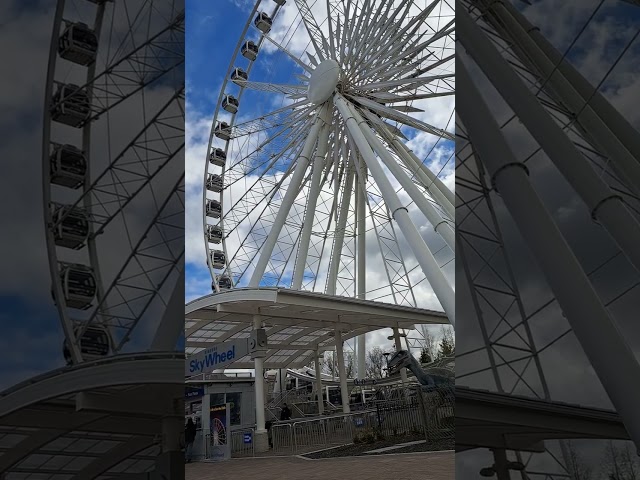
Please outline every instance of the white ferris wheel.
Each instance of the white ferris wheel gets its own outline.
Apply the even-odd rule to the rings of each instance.
[[[150,315],[161,316],[166,299],[176,284],[184,253],[184,182],[183,165],[184,141],[184,3],[169,1],[58,0],[51,39],[45,97],[42,154],[42,179],[46,240],[52,284],[52,296],[58,310],[65,336],[64,354],[68,363],[78,363],[123,351],[124,346],[135,337],[134,332]]]
[[[452,325],[455,319],[453,282],[454,238],[454,197],[440,175],[454,160],[434,161],[434,150],[449,145],[453,159],[454,11],[446,1],[418,0],[374,1],[319,0],[315,1],[257,1],[240,34],[215,107],[206,160],[203,194],[203,226],[207,260],[214,292],[239,287],[280,287],[415,306],[433,291],[435,308],[442,305]],[[432,114],[437,105],[440,115]]]

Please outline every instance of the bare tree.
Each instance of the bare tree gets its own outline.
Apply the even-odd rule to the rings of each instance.
[[[437,345],[436,338],[426,326],[423,326],[423,340],[424,346],[421,351],[420,358],[420,362],[424,364],[429,363],[436,358],[437,349]]]
[[[366,377],[376,379],[383,378],[384,369],[386,368],[386,360],[384,356],[384,350],[377,346],[367,351],[366,356]]]
[[[443,325],[441,329],[441,339],[438,348],[437,359],[452,355],[455,351],[455,338],[452,327],[448,325],[447,326]]]
[[[605,459],[603,466],[605,475],[611,480],[640,480],[640,467],[627,442],[624,448],[614,445],[613,441],[609,441],[605,453]]]
[[[578,480],[591,480],[593,477],[593,469],[587,465],[581,455],[577,451],[574,445],[571,441],[567,441],[568,465],[567,464],[568,469],[573,475],[573,479]]]
[[[326,351],[322,360],[321,371],[330,375],[337,377],[339,377],[339,371],[337,361],[337,357],[334,351]],[[351,352],[344,352],[344,357],[345,369],[347,378],[352,378],[355,370],[355,363],[354,354]]]

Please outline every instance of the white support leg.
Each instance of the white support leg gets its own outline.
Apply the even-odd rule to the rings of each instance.
[[[360,162],[361,169],[358,173],[358,178],[356,184],[356,206],[357,250],[357,277],[358,299],[366,299],[366,216],[365,209],[366,205],[365,188],[365,177],[364,162]],[[366,376],[366,334],[363,333],[357,337],[357,378],[363,380]]]
[[[268,440],[268,434],[265,425],[265,399],[264,376],[264,357],[254,357],[255,380],[254,382],[255,392],[256,426],[254,443],[255,452],[267,452],[269,447]],[[256,330],[262,327],[262,322],[259,315],[254,315],[253,320],[253,329]]]
[[[323,175],[324,159],[327,153],[330,128],[328,115],[329,111],[325,109],[322,114],[327,116],[322,119],[324,123],[319,133],[317,149],[313,159],[311,184],[307,202],[305,216],[298,249],[298,255],[295,266],[291,289],[300,290],[302,285],[308,252],[311,234],[315,217],[315,212],[318,198],[320,194],[322,173]]]
[[[185,275],[184,271],[179,275],[175,285],[174,290],[166,306],[165,311],[158,327],[155,333],[150,350],[153,351],[171,351],[175,350],[180,336],[184,331],[184,321]]]
[[[389,142],[400,159],[409,170],[414,173],[426,188],[436,201],[445,211],[451,220],[455,220],[455,197],[453,193],[430,169],[426,167],[418,157],[401,141],[394,135],[390,133],[381,120],[380,122],[374,125],[379,133]]]
[[[536,43],[541,48],[557,69],[580,94],[585,101],[589,99],[589,105],[604,121],[635,159],[640,159],[640,136],[637,131],[607,100],[600,92],[594,92],[594,86],[589,83],[540,32],[539,28],[535,27],[509,2],[505,2],[505,6],[509,12]]]
[[[620,415],[631,438],[640,452],[640,386],[640,382],[626,380],[640,377],[640,364],[598,296],[562,234],[531,185],[526,168],[514,155],[490,112],[463,65],[459,62],[456,69],[457,92],[458,98],[456,107],[475,149],[489,172],[524,240],[532,251],[572,329],[617,411]]]
[[[407,209],[401,203],[396,193],[374,155],[372,150],[353,115],[347,102],[340,94],[336,94],[335,104],[345,120],[346,125],[378,186],[387,205],[392,213],[392,217],[396,220],[410,247],[441,304],[451,324],[455,327],[455,298],[454,291],[447,281],[421,235],[409,217]]]
[[[324,413],[323,391],[321,375],[320,353],[316,351],[314,360],[315,372],[316,389],[319,415],[323,415]]]
[[[301,186],[307,171],[310,156],[315,145],[322,122],[318,116],[306,140],[302,150],[298,157],[296,166],[288,187],[268,236],[261,249],[256,267],[249,282],[248,287],[253,288],[258,287],[263,276],[280,233]]]
[[[579,93],[577,87],[571,84],[511,14],[504,2],[493,2],[489,9],[496,18],[500,20],[500,25],[514,41],[514,48],[531,63],[534,71],[538,70],[541,78],[548,78],[547,87],[561,103],[565,105],[574,113],[580,112],[578,118],[579,126],[600,150],[609,157],[611,166],[619,173],[621,178],[626,178],[628,187],[634,190],[636,194],[640,193],[640,164],[613,133],[604,118],[599,117],[591,105],[584,106],[586,100],[591,98],[592,94],[585,98]],[[493,20],[489,15],[489,21]]]
[[[461,43],[489,79],[545,152],[587,205],[593,218],[601,223],[636,269],[640,272],[640,224],[625,206],[621,197],[613,192],[595,171],[573,143],[553,120],[540,103],[490,41],[484,35],[461,4],[457,0],[456,26]]]
[[[350,413],[350,409],[349,400],[350,398],[347,383],[346,370],[344,360],[344,355],[342,339],[342,333],[337,327],[335,330],[336,350],[341,394],[343,413]]]
[[[335,233],[334,247],[332,253],[329,269],[327,283],[327,294],[332,295],[336,294],[337,277],[339,272],[339,268],[346,226],[355,174],[354,160],[350,157],[348,165],[348,170],[337,223]]]
[[[440,214],[426,198],[409,177],[405,173],[398,163],[397,159],[392,156],[355,108],[350,106],[350,110],[360,127],[363,134],[370,145],[417,206],[434,228],[437,234],[441,236],[454,253],[455,251],[455,244],[453,228],[442,218]]]

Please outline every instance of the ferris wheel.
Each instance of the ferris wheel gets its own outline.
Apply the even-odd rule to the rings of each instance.
[[[171,1],[58,0],[50,48],[45,98],[42,152],[42,177],[45,229],[53,296],[65,334],[64,355],[68,363],[77,363],[120,352],[134,336],[134,329],[145,322],[145,314],[159,316],[165,300],[175,283],[184,253],[184,185],[183,162],[184,140],[184,5]]]
[[[274,286],[416,306],[423,289],[435,292],[434,305],[441,304],[453,325],[455,315],[452,281],[454,253],[454,197],[440,175],[449,160],[434,161],[434,150],[453,154],[454,36],[454,12],[445,2],[418,0],[356,3],[333,0],[313,2],[276,0],[256,3],[240,34],[216,103],[205,164],[203,196],[203,233],[213,292],[240,287]]]

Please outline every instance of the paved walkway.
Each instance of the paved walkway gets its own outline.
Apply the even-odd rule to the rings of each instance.
[[[454,451],[445,452],[424,452],[408,454],[393,454],[361,457],[348,457],[312,460],[296,457],[246,458],[217,463],[194,463],[186,465],[186,480],[213,480],[223,478],[229,478],[271,480],[323,480],[332,479],[367,480],[398,477],[398,471],[402,480],[453,480],[455,476],[454,469]]]

